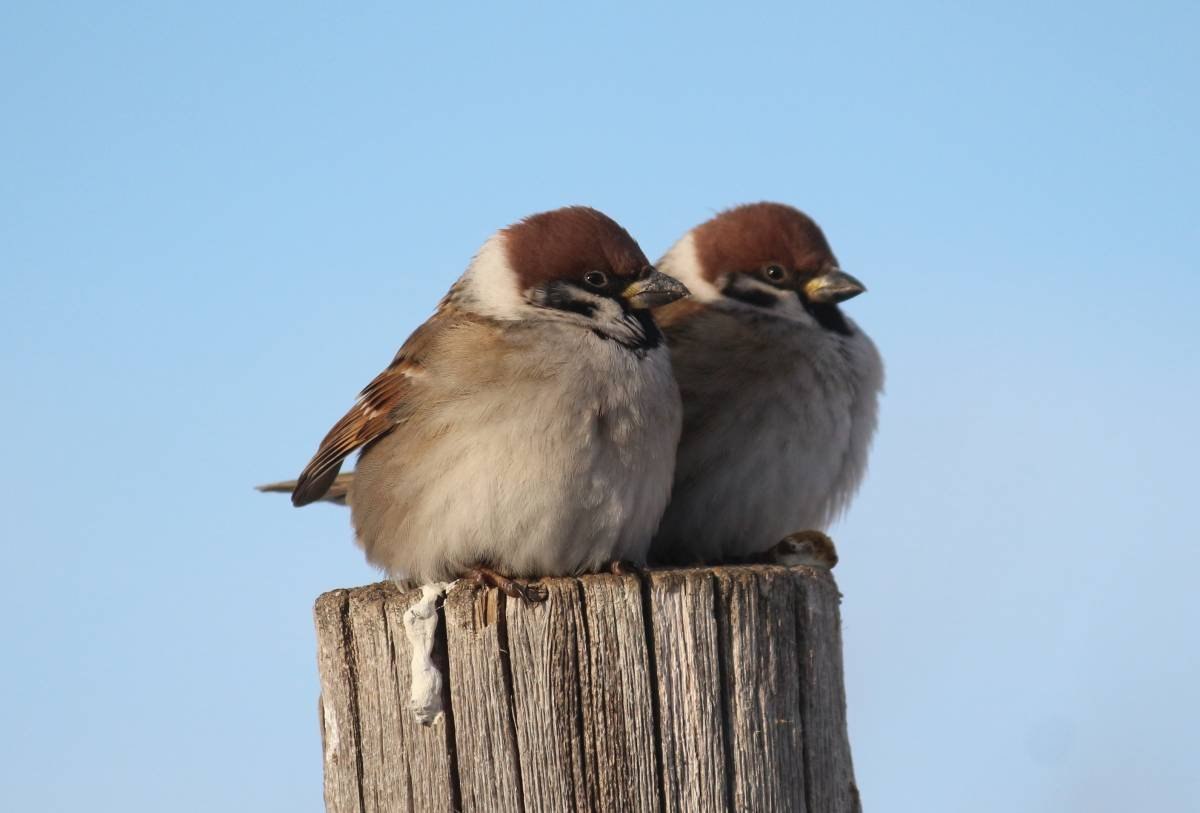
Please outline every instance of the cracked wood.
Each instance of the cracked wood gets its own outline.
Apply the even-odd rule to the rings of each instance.
[[[440,609],[435,662],[443,672],[445,716],[431,726],[421,725],[407,707],[410,655],[401,616],[419,598],[419,590],[400,592],[388,583],[324,594],[315,605],[327,810],[360,813],[416,811],[793,811],[851,813],[861,810],[846,733],[838,591],[830,573],[807,568],[758,565],[653,571],[643,576],[598,575],[544,580],[549,600],[532,606],[465,582],[453,585]]]

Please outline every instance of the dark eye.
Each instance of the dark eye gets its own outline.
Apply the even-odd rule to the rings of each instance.
[[[608,277],[604,272],[596,270],[585,272],[584,281],[589,285],[596,288],[602,288],[606,286],[608,282]]]
[[[787,276],[786,270],[782,266],[776,265],[769,265],[764,270],[764,274],[771,282],[782,282]]]

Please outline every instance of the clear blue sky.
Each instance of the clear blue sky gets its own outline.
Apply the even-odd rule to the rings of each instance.
[[[656,256],[687,228],[729,204],[772,198],[808,209],[825,228],[843,264],[871,288],[848,308],[878,342],[888,363],[888,388],[869,481],[836,534],[840,546],[852,742],[865,803],[873,811],[1103,811],[1196,809],[1200,802],[1197,465],[1200,124],[1197,5],[1181,3],[838,3],[568,11],[554,5],[502,10],[490,4],[141,3],[7,3],[0,15],[0,348],[4,556],[0,806],[12,810],[318,811],[322,806],[311,602],[320,591],[376,579],[352,544],[346,513],[324,505],[298,511],[250,485],[297,474],[324,432],[432,307],[490,231],[533,211],[582,202],[611,212]]]

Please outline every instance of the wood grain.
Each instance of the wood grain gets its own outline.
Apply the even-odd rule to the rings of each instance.
[[[728,810],[724,701],[719,653],[715,597],[711,572],[668,571],[651,573],[649,586],[660,720],[660,741],[665,811],[699,812]]]
[[[457,583],[446,594],[434,659],[444,674],[446,715],[430,726],[421,725],[408,707],[410,648],[402,615],[419,598],[419,591],[399,592],[389,583],[327,593],[315,603],[327,809],[331,811],[634,811],[795,811],[845,813],[861,811],[846,732],[837,587],[829,573],[802,567],[752,566],[654,571],[642,577],[606,575],[544,580],[548,601],[530,606],[473,584]]]
[[[829,573],[819,573],[813,578],[797,579],[800,601],[797,624],[800,636],[802,714],[804,719],[804,770],[809,811],[861,811],[860,797],[854,778],[847,728],[839,605],[840,595]]]
[[[587,638],[585,642],[585,678],[581,683],[584,696],[584,740],[587,754],[589,810],[651,813],[660,809],[660,774],[652,679],[641,583],[636,577],[599,575],[580,578],[585,611]]]
[[[519,754],[515,728],[506,625],[502,623],[507,598],[496,590],[482,590],[470,584],[458,583],[449,591],[445,604],[449,660],[449,673],[462,809],[468,812],[499,813],[524,810]]]
[[[513,600],[507,607],[509,661],[525,810],[543,813],[588,809],[581,701],[581,657],[586,657],[582,613],[577,584],[567,580],[557,580],[547,585],[547,601],[535,605]]]
[[[798,670],[797,597],[790,574],[783,568],[772,568],[750,575],[739,569],[720,568],[715,573],[724,682],[723,691],[728,709],[726,731],[730,739],[732,808],[736,810],[806,810],[803,776],[803,729],[801,707],[801,677]]]
[[[365,746],[358,730],[357,687],[347,625],[347,590],[336,590],[318,597],[314,610],[317,633],[317,657],[321,683],[321,727],[324,763],[324,793],[327,812],[332,813],[361,813],[363,807],[361,793],[361,753]]]

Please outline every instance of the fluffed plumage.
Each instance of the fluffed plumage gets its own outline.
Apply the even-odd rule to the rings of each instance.
[[[711,562],[759,555],[796,530],[824,530],[848,505],[865,473],[883,379],[883,363],[871,339],[839,309],[839,302],[866,289],[840,269],[822,231],[811,219],[787,205],[763,203],[732,208],[688,232],[659,262],[660,269],[686,283],[694,296],[655,311],[671,348],[673,367],[684,402],[684,427],[678,452],[672,497],[651,552],[652,562]]]
[[[361,448],[357,470],[345,491],[358,541],[369,559],[397,579],[416,582],[445,581],[480,566],[523,578],[597,570],[611,560],[643,561],[669,495],[682,412],[665,345],[648,308],[685,296],[685,286],[653,270],[634,240],[617,223],[593,209],[571,207],[533,216],[492,236],[431,317],[415,331],[386,370],[376,377],[327,435],[294,486],[293,501],[298,506],[323,498],[335,483],[344,458]]]

